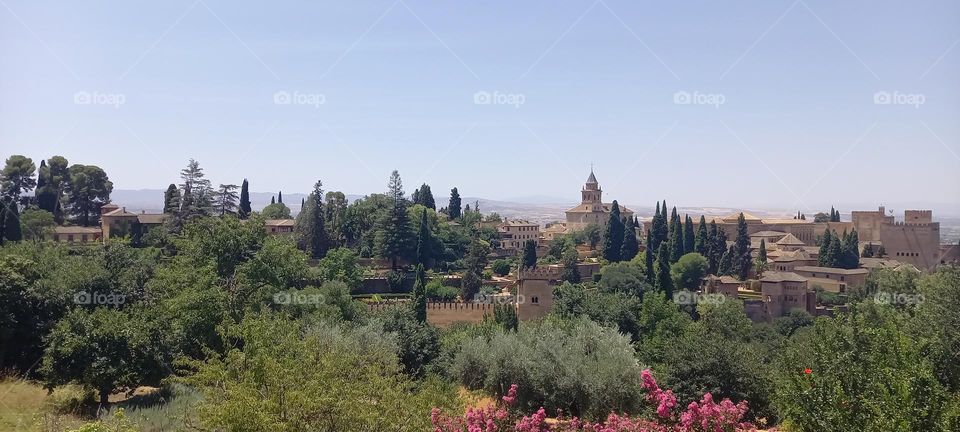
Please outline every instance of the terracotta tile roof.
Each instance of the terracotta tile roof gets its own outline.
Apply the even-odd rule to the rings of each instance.
[[[792,234],[788,234],[776,242],[777,245],[786,246],[802,246],[806,244],[800,240]]]
[[[138,223],[151,225],[156,224],[162,224],[165,220],[169,218],[170,216],[166,214],[142,214],[137,215]]]
[[[266,226],[283,227],[288,227],[286,226],[292,227],[296,224],[294,219],[268,219],[264,221]]]
[[[796,271],[800,271],[820,273],[839,274],[848,275],[865,274],[870,271],[864,268],[851,269],[833,268],[829,267],[809,266],[799,266],[795,268]]]
[[[55,233],[59,235],[78,234],[102,234],[101,228],[97,227],[68,226],[59,226],[55,228]]]
[[[793,272],[788,272],[766,271],[761,279],[760,278],[761,282],[780,282],[784,281],[793,282],[806,282],[808,279]]]

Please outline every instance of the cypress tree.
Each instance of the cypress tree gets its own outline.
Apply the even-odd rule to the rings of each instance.
[[[661,213],[660,202],[657,201],[655,213],[651,222],[651,227],[648,234],[648,251],[653,254],[655,254],[659,248],[658,235],[660,228],[661,219],[660,218]]]
[[[669,246],[670,254],[669,258],[671,263],[675,263],[684,254],[683,233],[683,225],[675,207],[672,209],[671,216]]]
[[[694,247],[694,251],[700,254],[709,260],[708,248],[709,244],[707,226],[704,215],[701,215],[697,231]]]
[[[522,260],[522,268],[526,269],[529,268],[535,268],[537,264],[536,247],[536,242],[531,239],[524,242],[524,246]]]
[[[3,205],[5,208],[3,237],[8,241],[18,242],[22,240],[22,234],[17,201],[11,198],[6,200],[6,201]]]
[[[430,250],[431,241],[431,237],[428,224],[426,211],[425,210],[421,212],[420,223],[418,232],[417,249],[417,263],[421,266],[426,267],[432,254]]]
[[[842,266],[840,264],[843,257],[842,240],[835,235],[830,243],[828,251],[828,255],[826,261],[827,267],[837,268]]]
[[[57,198],[57,194],[50,180],[50,170],[47,166],[45,160],[41,160],[40,166],[38,170],[38,177],[36,189],[36,195],[37,205],[40,209],[45,210],[53,214],[56,212]]]
[[[462,215],[461,198],[459,194],[458,190],[455,186],[454,188],[452,188],[447,209],[448,215],[451,220],[460,218]]]
[[[755,261],[755,271],[758,278],[762,276],[762,273],[766,270],[767,266],[767,256],[765,240],[761,238],[761,241],[757,257]]]
[[[278,193],[277,202],[279,203],[283,203],[282,198],[282,191],[279,191]]]
[[[655,266],[654,264],[656,277],[655,285],[657,289],[665,294],[668,299],[672,299],[673,293],[673,286],[670,271],[670,264],[668,258],[670,253],[667,244],[663,243],[658,251]]]
[[[655,280],[656,282],[654,267],[654,258],[655,254],[652,245],[652,240],[653,236],[649,232],[646,237],[645,261],[646,271],[646,282],[652,286],[655,286]]]
[[[696,242],[695,233],[692,220],[689,215],[685,215],[684,227],[683,236],[683,250],[684,254],[690,253],[695,251],[695,246]]]
[[[2,200],[0,200],[0,247],[5,243],[5,236],[6,214],[6,206],[4,205]]]
[[[175,214],[179,210],[180,204],[180,194],[179,190],[175,184],[170,184],[164,194],[164,199],[163,214]]]
[[[325,256],[329,246],[329,241],[326,231],[322,199],[323,195],[322,182],[318,180],[315,184],[313,192],[309,196],[310,200],[297,216],[295,229],[299,236],[299,246],[313,258],[319,259]]]
[[[611,210],[608,219],[604,241],[603,252],[603,257],[610,262],[617,262],[621,260],[620,256],[622,245],[624,228],[622,224],[618,202],[614,200],[611,206]]]
[[[436,210],[436,205],[434,197],[433,197],[431,188],[428,184],[424,183],[420,189],[420,196],[421,204],[430,209]]]
[[[735,254],[731,257],[732,261],[732,271],[739,276],[740,280],[746,280],[752,263],[750,251],[750,243],[747,226],[742,211],[738,218],[737,235],[735,239],[734,250]]]
[[[622,261],[630,261],[635,257],[639,250],[639,246],[637,241],[635,228],[631,219],[627,219],[624,228],[624,235],[622,243],[620,257]]]
[[[277,197],[273,196],[271,198],[271,204],[275,204],[276,202],[276,198]]]
[[[832,237],[830,229],[826,229],[820,240],[820,246],[818,256],[818,265],[822,267],[829,267],[830,258],[829,256],[830,250],[830,246],[832,241]]]
[[[714,274],[718,274],[719,259],[726,250],[725,242],[722,249],[718,248],[718,238],[719,232],[715,220],[711,220],[707,237],[708,240],[706,246],[707,255],[709,267],[709,273]]]
[[[421,323],[427,323],[427,312],[426,273],[423,264],[417,264],[416,269],[415,281],[413,289],[412,298],[414,313],[416,320]]]
[[[733,258],[732,257],[734,254],[734,246],[731,245],[729,249],[724,253],[719,263],[718,270],[718,275],[732,275]]]
[[[239,206],[238,215],[240,219],[247,219],[252,211],[251,206],[249,194],[249,187],[248,180],[244,179],[242,183],[241,188],[239,200]],[[303,211],[303,207],[301,207],[301,211]]]

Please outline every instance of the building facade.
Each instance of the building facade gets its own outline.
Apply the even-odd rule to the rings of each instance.
[[[595,224],[603,228],[608,221],[612,203],[602,203],[602,190],[592,170],[581,192],[581,204],[566,211],[566,227],[568,232],[577,231],[582,229],[591,224]],[[634,212],[619,204],[621,217],[626,218],[633,218]]]

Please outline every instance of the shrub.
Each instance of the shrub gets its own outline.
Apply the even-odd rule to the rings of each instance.
[[[491,264],[491,268],[494,274],[500,276],[504,276],[509,274],[511,267],[508,261],[504,259],[498,259]]]

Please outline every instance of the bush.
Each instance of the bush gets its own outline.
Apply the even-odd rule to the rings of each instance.
[[[470,389],[484,389],[502,397],[514,383],[521,385],[517,401],[521,409],[535,409],[542,406],[552,412],[561,409],[568,413],[599,419],[611,412],[631,411],[637,409],[641,401],[640,374],[642,369],[635,358],[633,349],[628,338],[588,320],[566,320],[553,319],[540,322],[523,324],[516,333],[496,330],[490,337],[479,336],[464,339],[457,349],[448,374]]]
[[[457,288],[444,285],[440,278],[434,278],[427,283],[426,290],[427,298],[431,300],[444,301],[451,301],[455,299],[460,292],[461,291]]]
[[[49,410],[54,413],[59,414],[77,414],[81,412],[85,406],[89,406],[95,402],[95,393],[91,388],[73,384],[68,384],[62,386],[56,387],[50,394],[46,402]]]
[[[504,259],[498,259],[491,264],[491,268],[494,274],[502,277],[509,274],[511,267],[508,261]]]

